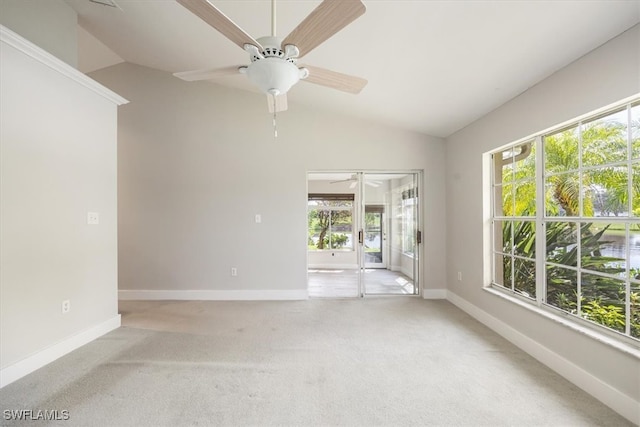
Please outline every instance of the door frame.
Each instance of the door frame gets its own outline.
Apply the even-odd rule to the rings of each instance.
[[[358,240],[360,230],[364,234],[364,221],[366,192],[364,178],[368,174],[396,174],[415,175],[415,181],[418,191],[418,202],[415,213],[416,217],[416,231],[421,234],[423,227],[423,211],[422,206],[424,202],[423,191],[423,170],[411,169],[391,169],[387,170],[377,169],[354,169],[317,169],[307,170],[305,175],[306,181],[306,197],[309,193],[309,174],[347,174],[357,176],[357,191],[354,206],[353,236],[356,255],[358,262],[358,288],[356,297],[374,296],[387,295],[391,296],[397,294],[367,294],[365,289],[364,274],[367,267],[364,258],[364,247]],[[421,296],[423,291],[422,287],[423,265],[423,245],[421,240],[416,246],[416,259],[413,265],[413,278],[415,292],[411,294],[398,294],[398,296]],[[308,235],[305,241],[306,262],[307,272],[309,269],[309,252],[307,247]],[[386,225],[390,224],[389,206],[385,205]],[[389,263],[390,250],[387,242],[387,261],[386,268],[389,269]],[[307,283],[309,283],[308,272],[307,274]],[[308,209],[306,213],[308,217]]]

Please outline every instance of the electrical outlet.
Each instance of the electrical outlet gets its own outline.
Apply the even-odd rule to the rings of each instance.
[[[70,312],[71,307],[70,306],[70,300],[63,300],[62,303],[62,314],[66,314]]]
[[[237,269],[236,267],[232,267],[231,270],[231,276],[237,276]]]
[[[90,225],[95,225],[99,224],[99,213],[95,212],[88,212],[87,215],[87,223]]]
[[[256,214],[255,217],[255,223],[261,223],[262,219],[260,214]]]
[[[462,281],[462,272],[458,271],[457,273],[457,277],[458,281]]]

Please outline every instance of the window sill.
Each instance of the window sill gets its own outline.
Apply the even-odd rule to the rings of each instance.
[[[556,313],[533,304],[511,295],[506,292],[490,287],[483,287],[485,291],[544,317],[572,330],[604,344],[640,360],[640,345],[633,342],[629,342],[633,339],[622,336],[618,338],[590,327],[568,318],[562,314]]]
[[[308,249],[308,252],[321,253],[329,253],[333,252],[348,253],[354,252],[354,250],[352,249]]]

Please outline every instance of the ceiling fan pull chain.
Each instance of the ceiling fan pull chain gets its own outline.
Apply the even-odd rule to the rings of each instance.
[[[276,98],[277,97],[273,96],[273,122],[274,134],[274,138],[277,138],[278,135],[277,134],[276,113]]]

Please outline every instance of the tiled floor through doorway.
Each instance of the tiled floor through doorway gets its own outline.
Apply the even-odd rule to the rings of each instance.
[[[310,297],[326,297],[333,298],[358,297],[358,275],[360,270],[356,269],[310,269],[308,271],[308,288]],[[414,290],[413,281],[408,277],[400,272],[396,272],[385,269],[365,269],[364,276],[364,290],[366,294],[373,295],[410,295],[414,294]]]

